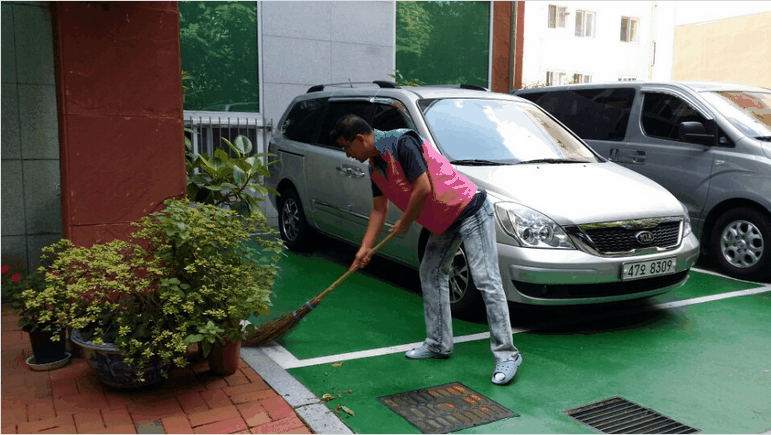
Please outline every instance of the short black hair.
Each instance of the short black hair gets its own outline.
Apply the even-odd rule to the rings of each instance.
[[[373,132],[372,128],[365,120],[358,116],[353,114],[348,114],[341,117],[336,123],[334,129],[330,134],[333,142],[336,142],[338,138],[342,136],[344,140],[351,141],[359,134],[368,134]]]

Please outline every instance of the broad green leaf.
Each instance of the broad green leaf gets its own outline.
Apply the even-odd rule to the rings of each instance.
[[[235,139],[235,145],[238,149],[242,150],[241,154],[248,154],[253,148],[251,140],[247,137],[243,135],[238,135]]]
[[[215,158],[219,160],[224,163],[229,161],[229,155],[222,149],[218,148],[215,152]]]
[[[229,139],[224,138],[221,138],[224,143],[235,153],[240,156],[241,155],[243,154],[239,148],[228,140]]]

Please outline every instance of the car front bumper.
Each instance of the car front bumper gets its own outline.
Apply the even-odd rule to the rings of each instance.
[[[599,303],[641,298],[658,295],[672,290],[686,283],[690,268],[695,264],[699,256],[699,242],[692,233],[685,237],[677,248],[668,251],[636,256],[612,257],[601,257],[578,250],[565,250],[524,248],[498,243],[501,277],[508,300],[519,303],[541,305],[569,305]],[[631,280],[621,280],[622,263],[662,259],[675,256],[677,262],[675,274]]]

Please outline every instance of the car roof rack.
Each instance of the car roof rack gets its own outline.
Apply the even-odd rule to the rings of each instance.
[[[397,89],[401,88],[393,82],[376,80],[371,82],[347,82],[339,83],[325,84],[315,85],[308,89],[307,93],[316,92],[324,90],[326,86],[345,87],[349,87],[353,88],[353,85],[360,85],[364,84],[369,85],[373,84],[378,85],[380,88]]]
[[[436,87],[451,88],[455,88],[473,90],[485,91],[489,92],[489,89],[479,85],[473,84],[469,84],[463,83],[465,84],[447,84],[425,85],[421,87]]]

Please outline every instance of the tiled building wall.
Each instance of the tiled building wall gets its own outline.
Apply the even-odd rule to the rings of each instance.
[[[14,262],[28,268],[36,268],[41,248],[60,239],[62,234],[60,182],[59,145],[51,21],[50,13],[45,2],[2,2],[2,136],[2,264]]]

